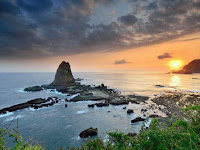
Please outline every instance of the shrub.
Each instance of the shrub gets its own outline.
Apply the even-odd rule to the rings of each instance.
[[[103,144],[102,140],[100,139],[88,140],[86,144],[78,148],[72,148],[75,150],[75,149],[80,150],[87,150],[85,149],[94,150],[98,150],[102,149],[107,150],[180,150],[178,149],[187,150],[199,150],[200,148],[200,105],[195,105],[197,106],[192,106],[185,109],[189,114],[190,112],[191,117],[190,121],[186,121],[182,119],[177,119],[175,122],[168,125],[166,124],[161,124],[158,119],[154,119],[151,124],[148,130],[147,129],[143,127],[139,134],[133,137],[132,137],[120,132],[112,132],[108,133],[109,137],[109,141]]]

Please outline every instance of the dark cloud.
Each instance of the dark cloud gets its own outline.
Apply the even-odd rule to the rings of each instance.
[[[160,59],[172,58],[171,54],[169,53],[165,53],[163,54],[158,56],[157,58]]]
[[[200,38],[191,38],[189,39],[179,40],[177,41],[185,42],[189,41],[200,40]]]
[[[21,8],[27,11],[38,13],[42,12],[43,11],[49,10],[51,8],[53,4],[52,4],[51,0],[17,0],[17,5]]]
[[[154,10],[158,8],[158,6],[156,2],[155,1],[150,3],[149,4],[147,7],[147,9],[152,10]]]
[[[150,1],[146,0],[127,0],[127,7],[132,7],[132,12],[126,14],[120,15],[121,10],[116,10],[120,8],[114,8],[114,4],[120,2],[116,0],[41,0],[0,0],[0,58],[34,58],[76,54],[80,53],[102,51],[108,49],[114,51],[160,43],[178,38],[184,35],[200,32],[200,3],[196,0],[172,0],[162,1],[154,0]],[[92,15],[95,15],[95,10],[99,5],[106,8],[111,8],[116,11],[115,20],[112,20],[108,23],[104,23],[96,24],[90,21]]]
[[[130,26],[134,25],[137,21],[138,20],[137,17],[132,14],[127,14],[129,15],[119,17],[118,19],[121,23],[125,25]]]
[[[117,60],[113,63],[116,65],[130,63],[128,62],[124,59],[120,60]]]
[[[17,7],[7,0],[1,0],[0,3],[0,12],[1,16],[3,14],[18,14],[20,12],[18,7]]]

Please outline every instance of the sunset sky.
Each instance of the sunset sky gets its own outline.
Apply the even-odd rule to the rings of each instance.
[[[200,59],[200,0],[0,0],[0,72],[29,72],[31,71],[54,72],[61,61],[69,61],[73,71],[119,71],[138,70],[161,71],[165,72],[170,70],[169,62],[173,60],[179,60],[186,64],[194,59]]]

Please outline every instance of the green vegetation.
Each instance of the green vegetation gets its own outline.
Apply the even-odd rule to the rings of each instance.
[[[94,140],[89,139],[85,144],[78,148],[71,148],[71,150],[199,150],[200,148],[200,105],[196,105],[185,109],[191,116],[189,121],[185,121],[184,119],[178,119],[174,122],[170,119],[168,123],[164,123],[158,119],[154,119],[151,124],[147,130],[144,125],[141,130],[139,135],[131,136],[123,133],[117,132],[112,132],[108,133],[109,135],[109,139],[105,144],[100,138],[92,139]],[[8,136],[14,138],[14,142],[15,144],[14,148],[9,150],[43,150],[42,146],[38,145],[39,144],[34,145],[34,146],[23,141],[21,137],[17,134],[13,134],[12,132],[8,132],[8,130],[0,129],[0,149],[7,150],[5,143],[5,136]],[[60,150],[64,150],[64,148],[60,148]]]
[[[104,144],[102,140],[98,138],[93,140],[88,140],[86,144],[81,146],[80,148],[72,148],[72,150],[128,150],[199,150],[200,148],[200,107],[198,104],[197,106],[193,106],[186,109],[185,109],[191,116],[191,120],[187,121],[179,119],[172,123],[171,119],[169,123],[170,124],[164,124],[157,119],[154,119],[151,124],[149,128],[150,129],[147,129],[143,127],[139,135],[134,136],[134,137],[126,135],[126,134],[118,132],[110,132],[109,135],[109,141],[105,143]]]
[[[27,142],[23,141],[21,136],[19,135],[17,131],[14,131],[16,132],[9,130],[11,129],[0,129],[0,150],[44,150],[44,148],[42,148],[42,146],[36,143],[34,144],[33,145]],[[11,140],[12,145],[14,145],[13,148],[9,148],[5,145]]]

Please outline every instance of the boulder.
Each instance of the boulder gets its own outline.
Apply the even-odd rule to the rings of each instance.
[[[64,86],[75,83],[75,80],[73,76],[71,70],[70,65],[67,61],[67,64],[64,60],[59,66],[56,73],[54,81],[49,85],[56,86]]]
[[[93,128],[91,127],[81,132],[79,135],[81,138],[85,138],[93,136],[96,136],[98,133],[98,129],[97,128]]]
[[[94,108],[95,105],[93,104],[88,104],[88,107],[93,108]]]
[[[127,112],[127,114],[130,114],[135,112],[131,109],[128,109]]]
[[[137,123],[135,122],[145,121],[145,119],[140,117],[138,117],[136,118],[132,120],[131,119],[131,123]]]
[[[141,109],[141,112],[146,112],[148,110],[146,109]]]
[[[96,106],[99,107],[109,106],[109,103],[95,103]]]

